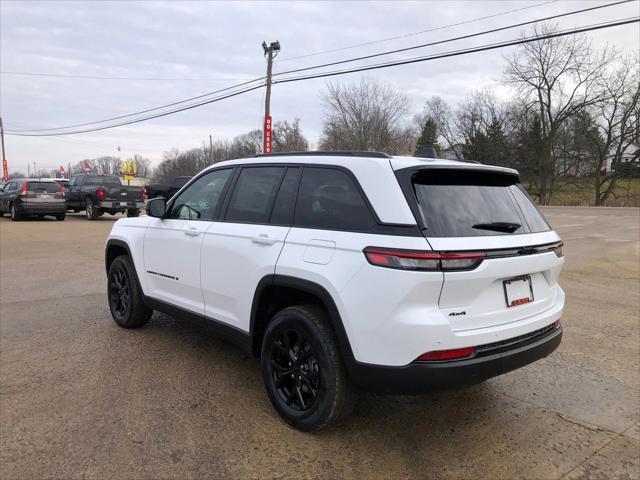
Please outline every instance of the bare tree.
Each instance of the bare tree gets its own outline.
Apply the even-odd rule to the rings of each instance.
[[[320,140],[320,148],[326,150],[373,150],[391,153],[408,153],[413,150],[411,130],[403,126],[402,121],[408,110],[408,101],[406,96],[393,88],[388,84],[384,84],[372,79],[363,78],[360,83],[347,85],[339,84],[329,84],[323,98],[327,110],[325,116],[322,136]]]
[[[594,116],[593,128],[586,131],[586,135],[596,153],[594,157],[594,169],[595,195],[594,202],[596,206],[604,205],[605,201],[613,194],[618,179],[623,172],[622,157],[627,148],[640,140],[638,135],[640,103],[640,63],[638,57],[630,57],[619,58],[601,79],[601,94],[592,109]],[[610,169],[606,168],[610,162]]]
[[[292,123],[286,121],[275,122],[273,130],[273,152],[289,152],[304,151],[308,150],[309,143],[303,134],[300,125],[300,119],[296,118]]]
[[[136,166],[136,176],[144,178],[151,174],[151,162],[149,159],[145,158],[141,155],[135,154],[132,159]]]
[[[433,96],[426,101],[421,115],[416,116],[415,120],[418,125],[424,125],[429,120],[435,123],[437,136],[443,139],[446,146],[452,152],[454,157],[460,159],[464,157],[460,145],[461,140],[456,129],[454,114],[452,110],[445,100],[438,96]]]
[[[536,165],[538,194],[541,204],[549,204],[555,185],[556,175],[556,159],[553,154],[553,147],[561,127],[567,119],[589,106],[594,105],[602,99],[602,91],[598,88],[601,78],[612,58],[612,52],[606,49],[599,53],[594,52],[589,39],[584,34],[546,39],[521,45],[511,58],[507,58],[507,66],[505,70],[506,80],[516,87],[520,97],[526,100],[528,107],[536,113],[537,120],[540,124],[542,148]],[[535,33],[542,35],[552,33],[557,29],[553,26],[544,25],[540,30],[536,29]]]

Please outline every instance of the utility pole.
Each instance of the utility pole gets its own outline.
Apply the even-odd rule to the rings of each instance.
[[[210,164],[214,163],[213,152],[212,136],[211,134],[209,135],[210,145],[209,160]]]
[[[264,130],[263,153],[268,154],[272,153],[272,121],[270,113],[271,90],[272,78],[272,70],[273,60],[281,48],[279,41],[272,42],[268,45],[263,41],[262,45],[266,59],[267,58],[266,86],[265,105]]]
[[[0,116],[0,135],[2,151],[2,178],[4,182],[8,181],[8,166],[5,154],[4,133],[2,119]]]

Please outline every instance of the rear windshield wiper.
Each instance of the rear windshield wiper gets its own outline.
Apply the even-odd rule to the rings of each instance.
[[[521,224],[517,223],[503,222],[492,222],[488,223],[484,223],[474,224],[473,227],[475,229],[495,231],[502,232],[512,233],[521,228]]]

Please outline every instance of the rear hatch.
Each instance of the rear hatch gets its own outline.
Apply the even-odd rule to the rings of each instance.
[[[563,262],[559,240],[520,184],[516,171],[468,167],[456,169],[425,168],[414,170],[403,177],[412,184],[410,189],[404,188],[417,215],[426,238],[433,250],[441,252],[477,252],[482,260],[467,269],[445,269],[443,285],[439,300],[439,306],[449,318],[454,332],[487,327],[519,320],[543,312],[554,304],[558,295],[557,280]]]
[[[59,206],[65,202],[64,196],[62,188],[58,183],[51,181],[45,181],[29,180],[25,182],[26,184],[26,189],[23,196],[23,201],[27,203],[30,207],[54,207]]]

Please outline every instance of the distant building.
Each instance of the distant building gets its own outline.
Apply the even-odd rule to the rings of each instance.
[[[640,171],[640,143],[630,143],[623,151],[619,166],[622,170],[630,172],[636,171]],[[615,170],[612,167],[613,159],[613,155],[610,155],[606,161],[603,173],[609,173]]]

